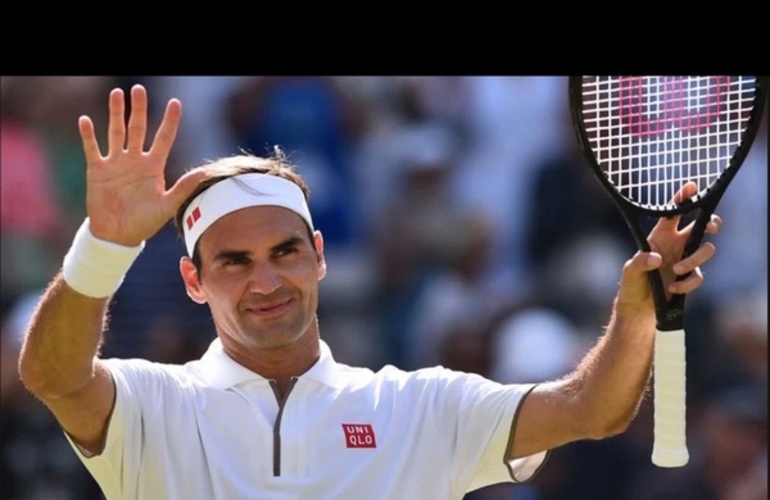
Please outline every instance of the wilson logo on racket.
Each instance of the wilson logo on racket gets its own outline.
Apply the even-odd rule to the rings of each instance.
[[[656,77],[620,77],[618,83],[620,118],[630,135],[637,137],[644,137],[661,135],[670,130],[677,130],[690,133],[699,133],[708,129],[718,118],[723,111],[722,99],[729,84],[729,77],[723,76],[712,77],[707,79],[678,76]],[[649,79],[658,79],[651,83]]]
[[[376,441],[374,431],[371,424],[342,424],[347,448],[376,448]]]

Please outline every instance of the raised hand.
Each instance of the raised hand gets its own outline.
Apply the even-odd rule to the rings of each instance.
[[[166,189],[164,170],[179,127],[182,111],[181,101],[173,99],[168,102],[161,124],[148,151],[143,151],[147,130],[147,112],[148,102],[146,90],[141,85],[135,85],[131,90],[131,114],[126,128],[124,95],[121,89],[113,89],[109,96],[108,150],[106,156],[102,155],[95,136],[93,121],[87,116],[81,116],[78,123],[87,165],[86,185],[87,189],[86,204],[92,234],[97,238],[127,246],[135,246],[154,235],[173,215],[176,210],[203,177],[203,171],[192,170],[180,177],[170,189]]]
[[[703,275],[700,267],[715,255],[715,246],[709,242],[703,243],[692,255],[681,258],[694,223],[680,229],[681,216],[662,217],[650,232],[648,239],[652,252],[648,253],[639,252],[626,263],[621,280],[619,301],[624,305],[642,305],[653,307],[653,301],[646,272],[655,269],[660,268],[664,286],[668,295],[689,293],[701,286],[703,282]],[[696,184],[691,182],[684,185],[674,198],[678,204],[693,196],[697,191]],[[721,217],[712,214],[711,220],[706,227],[706,234],[716,234],[722,223]],[[677,276],[683,276],[691,273],[681,281],[677,281]]]

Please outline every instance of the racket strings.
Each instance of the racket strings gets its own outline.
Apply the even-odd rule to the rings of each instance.
[[[596,159],[609,180],[621,195],[643,208],[662,211],[674,209],[673,197],[686,182],[696,182],[698,191],[692,202],[704,195],[730,166],[731,159],[741,142],[749,120],[756,96],[756,81],[754,77],[706,76],[655,76],[633,77],[611,76],[585,76],[582,83],[583,116],[586,134]]]

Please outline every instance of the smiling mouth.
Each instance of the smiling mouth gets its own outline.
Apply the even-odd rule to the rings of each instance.
[[[279,315],[285,312],[289,309],[292,299],[266,305],[256,306],[247,308],[247,311],[253,314],[263,317],[270,317]]]

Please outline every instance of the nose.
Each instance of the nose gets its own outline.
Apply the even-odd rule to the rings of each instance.
[[[256,294],[268,295],[279,289],[282,285],[282,279],[274,266],[268,263],[254,263],[251,274],[249,284],[249,291]]]

